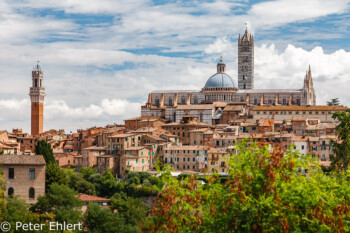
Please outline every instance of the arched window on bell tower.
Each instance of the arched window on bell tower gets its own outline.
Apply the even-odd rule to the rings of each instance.
[[[35,84],[34,82],[34,87],[37,88],[38,86],[38,79],[36,79],[34,80]]]

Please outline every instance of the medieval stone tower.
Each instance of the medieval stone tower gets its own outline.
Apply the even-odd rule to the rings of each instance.
[[[38,61],[38,63],[34,68],[32,72],[32,87],[30,88],[31,108],[31,135],[38,135],[42,133],[43,131],[43,110],[44,104],[45,90],[43,87],[43,72],[42,72]]]
[[[314,89],[312,76],[311,73],[311,67],[309,64],[309,69],[306,73],[304,80],[304,85],[302,91],[302,105],[316,105],[316,94]]]
[[[241,37],[239,34],[238,41],[238,89],[244,89],[242,90],[250,89],[254,89],[254,38],[252,34],[248,34],[248,30],[246,27],[245,34]]]

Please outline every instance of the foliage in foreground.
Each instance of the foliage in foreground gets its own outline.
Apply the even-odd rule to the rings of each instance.
[[[192,176],[181,180],[171,177],[169,171],[163,174],[162,179],[166,184],[162,189],[151,214],[151,224],[144,226],[145,231],[160,232],[350,232],[350,172],[342,170],[325,175],[315,161],[311,158],[289,150],[285,152],[277,148],[270,152],[268,146],[244,143],[238,146],[239,156],[229,156],[228,161],[228,179],[223,185],[216,174],[207,177],[208,183],[203,185]],[[308,169],[308,173],[305,177],[302,173],[301,168]]]
[[[340,142],[335,140],[336,141],[332,141],[332,145],[334,148],[334,154],[330,155],[331,165],[332,169],[340,168],[346,170],[348,167],[350,163],[350,111],[348,108],[346,111],[342,112],[338,112],[334,113],[332,117],[336,120],[339,121],[339,125],[336,128],[338,136]]]

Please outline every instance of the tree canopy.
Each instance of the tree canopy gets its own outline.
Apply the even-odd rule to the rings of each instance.
[[[232,155],[227,158],[228,164],[228,176],[224,185],[215,173],[206,177],[207,183],[202,185],[193,175],[180,180],[170,176],[169,170],[162,175],[162,181],[167,184],[160,191],[159,197],[151,213],[151,224],[145,226],[145,231],[168,232],[350,232],[350,171],[341,171],[325,175],[320,168],[317,161],[312,158],[290,150],[284,151],[278,148],[270,150],[269,146],[252,144],[244,142],[240,145],[236,145],[239,155]]]
[[[53,151],[50,144],[48,143],[44,140],[40,140],[36,143],[35,148],[35,154],[39,155],[43,155],[43,156],[45,160],[46,164],[52,163],[56,163],[55,160],[53,153]]]
[[[336,140],[332,142],[332,145],[334,149],[334,154],[330,156],[331,164],[333,168],[339,167],[337,168],[347,169],[349,169],[348,168],[350,161],[350,110],[348,109],[344,112],[337,112],[333,114],[333,118],[339,121],[339,125],[336,128],[337,133],[339,140],[340,141]]]
[[[331,99],[331,101],[328,101],[327,104],[329,106],[338,106],[340,103],[338,98],[333,98],[335,99]]]

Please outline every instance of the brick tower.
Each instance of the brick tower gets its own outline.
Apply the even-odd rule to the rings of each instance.
[[[241,37],[239,34],[238,43],[238,89],[254,89],[254,38],[252,34],[248,34],[248,31],[246,26],[245,34]]]
[[[37,64],[33,69],[32,74],[32,87],[30,88],[31,108],[31,135],[38,135],[42,133],[43,131],[43,110],[44,104],[45,90],[43,87],[43,71],[42,73],[41,68],[39,65],[39,60]]]

